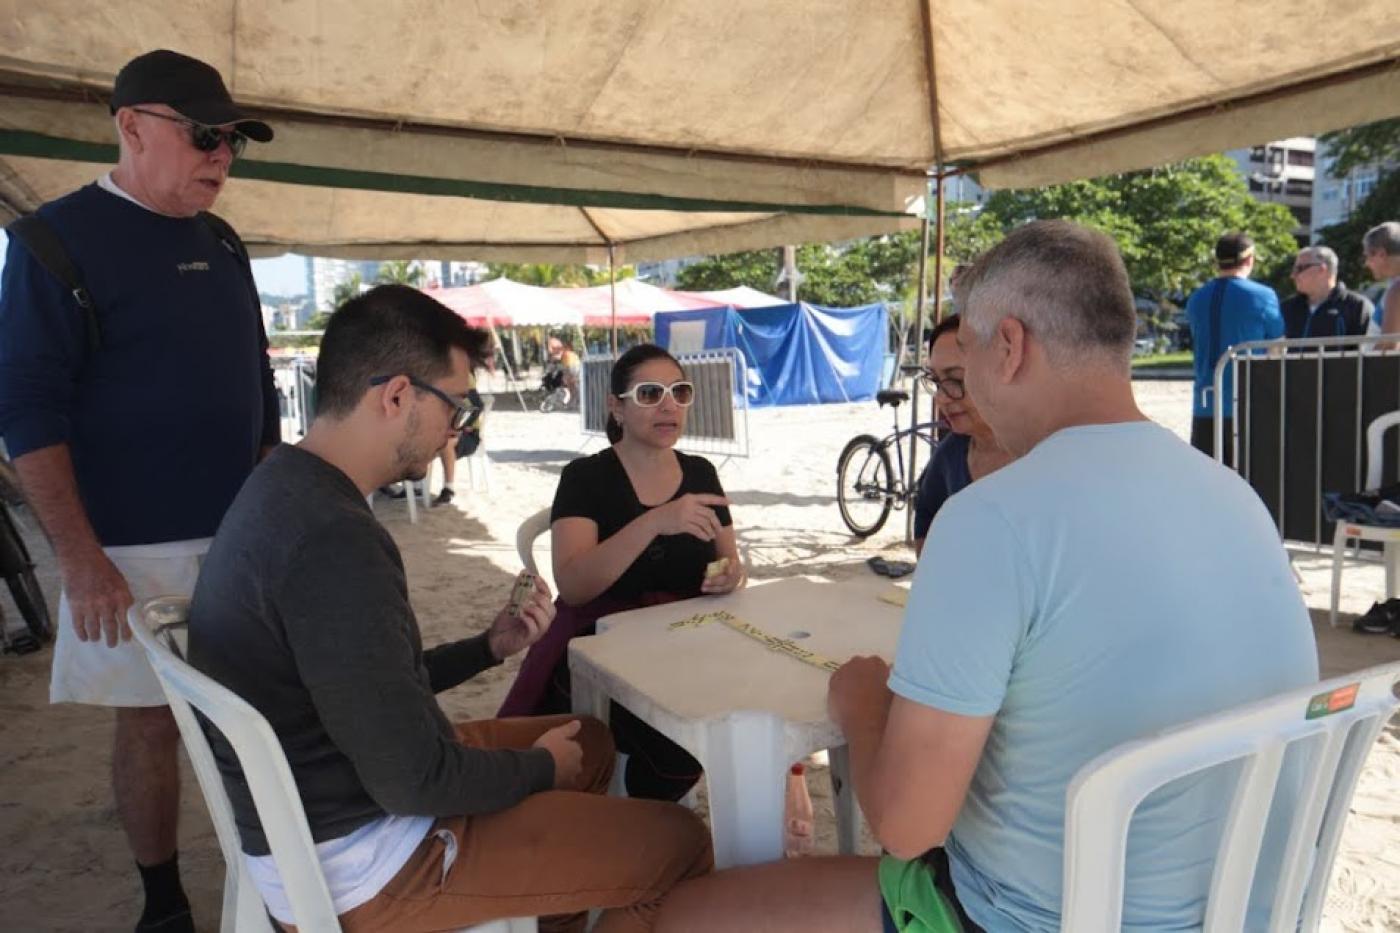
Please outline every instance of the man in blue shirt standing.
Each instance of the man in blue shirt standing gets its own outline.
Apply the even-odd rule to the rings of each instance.
[[[1255,260],[1254,242],[1243,233],[1227,233],[1216,242],[1215,255],[1219,276],[1197,289],[1188,300],[1187,313],[1192,333],[1195,372],[1191,444],[1209,456],[1214,456],[1215,370],[1218,362],[1235,344],[1282,337],[1285,329],[1277,297],[1271,288],[1248,280]],[[1233,379],[1227,368],[1221,392],[1224,447],[1222,460],[1228,465],[1232,464]]]
[[[192,592],[200,561],[227,507],[261,455],[278,442],[278,411],[259,306],[246,252],[229,226],[207,213],[221,192],[233,161],[249,141],[270,142],[273,131],[236,107],[216,69],[188,56],[160,49],[135,58],[118,73],[110,105],[119,139],[119,165],[95,182],[39,208],[35,214],[77,272],[88,300],[81,304],[41,241],[11,235],[0,291],[0,430],[33,508],[52,540],[63,584],[51,684],[51,701],[116,707],[113,776],[116,807],[143,880],[147,900],[136,930],[175,933],[194,930],[177,865],[178,732],[157,679],[126,625],[125,612],[137,599]]]

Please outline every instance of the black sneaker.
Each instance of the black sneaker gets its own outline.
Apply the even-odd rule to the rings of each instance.
[[[1367,634],[1394,634],[1400,622],[1400,613],[1396,612],[1396,605],[1400,600],[1388,600],[1384,602],[1376,602],[1367,612],[1356,619],[1353,623],[1354,631]]]
[[[193,922],[191,911],[187,908],[157,921],[143,920],[138,923],[135,929],[137,933],[195,933],[196,928]]]
[[[442,506],[448,504],[454,499],[454,490],[445,486],[433,500],[433,507]]]
[[[402,483],[395,485],[388,485],[380,487],[378,491],[381,494],[392,499],[404,499],[406,495],[405,487]]]

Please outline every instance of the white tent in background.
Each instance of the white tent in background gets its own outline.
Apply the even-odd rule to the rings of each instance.
[[[747,286],[738,286],[729,289],[685,292],[684,294],[701,297],[712,302],[716,305],[726,305],[740,309],[776,306],[789,303],[785,299],[770,295]]]

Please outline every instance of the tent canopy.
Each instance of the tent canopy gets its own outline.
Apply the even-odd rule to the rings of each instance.
[[[849,236],[907,226],[898,213],[918,209],[927,169],[961,162],[991,186],[1044,184],[1400,115],[1400,21],[1390,0],[1335,4],[1319,22],[1316,4],[1302,0],[1240,0],[1227,9],[1206,0],[1169,0],[1153,5],[1077,0],[1035,5],[1016,0],[796,0],[779,8],[740,0],[506,0],[467,9],[450,0],[421,0],[406,8],[363,0],[151,0],[94,7],[79,0],[0,0],[0,198],[13,213],[89,177],[113,154],[111,121],[102,103],[119,66],[140,51],[164,45],[197,55],[221,69],[235,95],[277,126],[277,140],[246,155],[222,208],[262,251],[296,248],[324,254],[597,260],[610,244],[624,261]],[[59,179],[52,158],[80,162]]]
[[[655,320],[655,341],[675,354],[722,347],[736,347],[745,357],[748,380],[746,390],[750,406],[816,404],[872,399],[880,387],[888,338],[886,306],[882,303],[852,308],[833,308],[796,303],[742,310],[726,307],[657,313]]]
[[[606,327],[611,325],[613,291],[609,285],[581,288],[551,288],[526,285],[503,277],[472,286],[430,289],[424,291],[477,326],[546,326],[563,328],[581,326]],[[731,289],[721,293],[687,292],[660,288],[635,279],[624,279],[616,283],[617,325],[622,326],[649,326],[657,312],[733,305],[746,307],[780,304],[780,300],[753,289]]]

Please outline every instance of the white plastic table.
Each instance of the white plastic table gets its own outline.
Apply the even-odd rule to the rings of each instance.
[[[694,755],[705,769],[717,868],[766,862],[782,857],[785,775],[791,764],[819,750],[830,749],[840,852],[854,852],[857,816],[844,737],[826,715],[828,672],[773,649],[718,621],[672,629],[671,624],[720,609],[761,630],[839,663],[866,653],[893,659],[903,610],[879,597],[908,593],[881,578],[834,582],[814,577],[799,577],[757,585],[723,597],[702,597],[603,617],[594,636],[573,639],[569,651],[574,711],[607,720],[609,700],[615,700]]]

